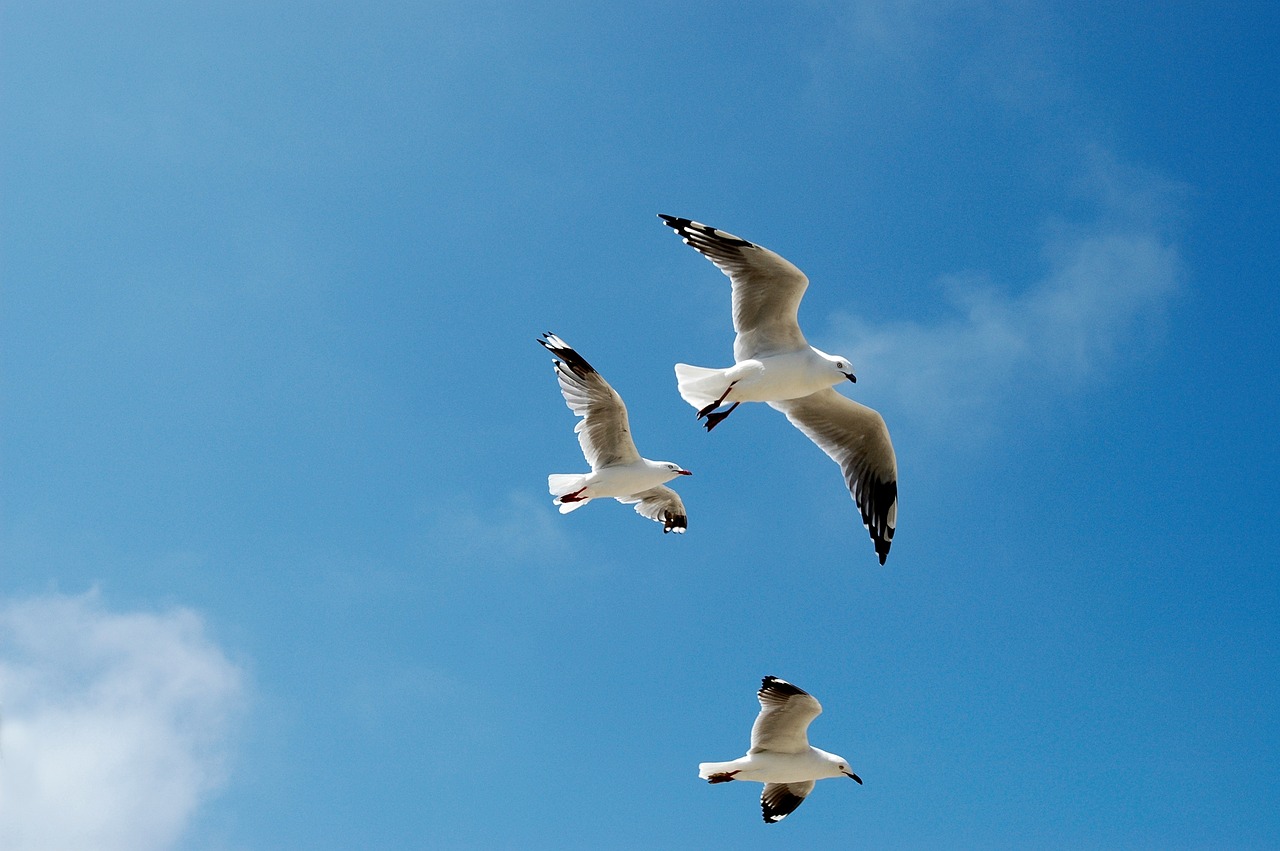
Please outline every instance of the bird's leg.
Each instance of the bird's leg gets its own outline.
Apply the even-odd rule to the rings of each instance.
[[[700,419],[709,415],[715,409],[725,402],[725,400],[737,381],[730,383],[722,395],[714,402],[704,407],[698,411],[696,418]]]
[[[584,487],[572,493],[563,495],[558,497],[558,501],[562,503],[581,501],[582,497],[579,496],[588,488]]]
[[[724,772],[713,774],[708,777],[708,783],[714,784],[732,781],[735,775],[742,770],[736,770],[731,772]]]
[[[725,411],[716,413],[709,413],[704,424],[707,431],[710,432],[713,428],[727,417],[740,403],[736,402]]]

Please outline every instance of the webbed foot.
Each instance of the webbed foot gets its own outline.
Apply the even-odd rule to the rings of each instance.
[[[706,415],[705,429],[709,432],[729,415],[740,403],[736,402],[726,410],[722,412],[714,413],[710,413]]]
[[[741,771],[737,770],[732,772],[722,772],[710,775],[708,778],[708,783],[714,784],[732,781],[735,775]]]

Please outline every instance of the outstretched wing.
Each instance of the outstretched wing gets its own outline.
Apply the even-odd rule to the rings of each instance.
[[[799,807],[815,786],[815,780],[796,783],[766,783],[761,796],[761,805],[764,821],[769,824],[780,821]]]
[[[593,470],[610,465],[637,461],[640,457],[630,433],[627,410],[620,396],[585,359],[554,334],[548,333],[537,341],[556,357],[555,368],[561,390],[570,411],[583,418],[575,427],[583,454]]]
[[[627,498],[618,498],[623,504],[636,504],[636,512],[647,518],[664,523],[664,534],[669,532],[684,533],[687,528],[687,515],[681,499],[674,490],[664,485],[660,485]]]
[[[688,244],[709,259],[730,278],[732,285],[733,317],[736,336],[734,351],[736,361],[807,348],[808,344],[799,327],[796,314],[809,280],[796,266],[774,252],[728,233],[688,219],[660,214],[660,218]]]
[[[847,398],[831,388],[804,397],[767,404],[787,415],[788,419],[841,467],[848,488],[859,509],[863,523],[872,538],[880,563],[885,563],[896,527],[897,493],[897,472],[896,459],[887,427],[879,413]]]
[[[787,753],[800,753],[808,750],[807,727],[823,711],[820,703],[812,696],[795,685],[772,676],[764,677],[758,694],[761,710],[753,725],[749,753],[768,751]]]

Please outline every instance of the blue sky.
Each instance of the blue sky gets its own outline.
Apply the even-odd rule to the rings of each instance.
[[[0,30],[0,378],[3,395],[0,542],[0,848],[93,847],[104,849],[767,847],[1255,847],[1276,844],[1280,774],[1277,404],[1280,17],[1271,5],[876,1],[833,4],[337,3],[6,3]],[[693,217],[779,251],[811,277],[800,319],[815,346],[852,356],[860,380],[845,392],[883,412],[901,471],[898,536],[881,569],[833,464],[772,410],[749,405],[708,436],[676,393],[672,363],[725,364],[731,356],[728,281],[660,225],[656,212]],[[545,330],[564,336],[623,393],[641,452],[682,463],[690,532],[679,539],[613,502],[559,517],[545,492],[545,475],[584,467],[547,355],[534,341]],[[847,757],[867,785],[825,783],[782,825],[761,823],[756,784],[705,785],[696,764],[742,754],[764,674],[791,679],[824,702],[811,741]]]

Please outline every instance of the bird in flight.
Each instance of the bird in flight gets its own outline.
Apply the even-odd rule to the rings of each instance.
[[[596,498],[613,498],[624,504],[635,504],[637,513],[663,524],[663,532],[685,533],[687,526],[687,515],[679,495],[663,483],[680,476],[693,475],[675,463],[649,460],[640,456],[630,433],[627,410],[620,396],[584,358],[554,334],[546,333],[538,342],[555,356],[554,367],[562,393],[570,410],[582,418],[575,427],[582,451],[591,468],[590,473],[552,474],[548,476],[549,491],[562,514],[576,510]]]
[[[840,466],[847,486],[873,542],[880,563],[884,565],[895,533],[897,504],[897,462],[888,431],[881,414],[838,393],[833,387],[843,382],[857,382],[850,359],[829,354],[809,345],[799,326],[796,313],[809,281],[800,269],[776,253],[733,235],[686,218],[659,214],[661,219],[692,247],[716,265],[731,281],[735,365],[718,370],[680,363],[675,366],[679,393],[695,410],[709,432],[743,402],[766,402],[781,413]]]
[[[823,711],[820,703],[812,696],[795,685],[772,676],[766,676],[757,694],[762,708],[752,727],[750,747],[746,755],[733,761],[700,763],[699,777],[715,784],[738,780],[765,783],[761,798],[762,813],[765,823],[776,823],[797,809],[813,790],[816,780],[844,776],[863,784],[844,758],[810,746],[807,737],[807,727]]]

